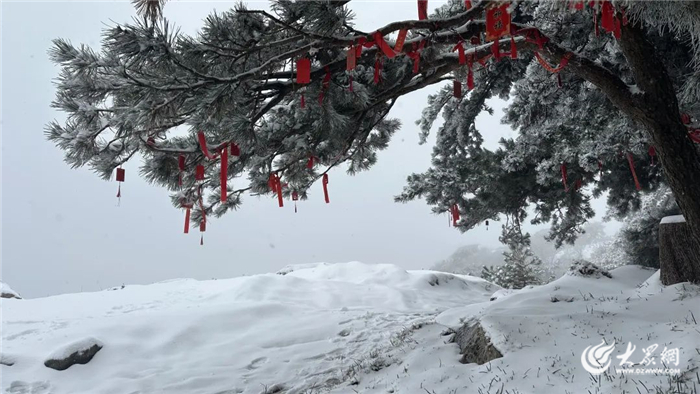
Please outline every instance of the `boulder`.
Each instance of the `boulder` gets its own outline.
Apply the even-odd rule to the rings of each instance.
[[[10,298],[21,299],[21,296],[16,292],[10,288],[10,286],[5,283],[0,281],[0,298]]]
[[[454,332],[452,339],[459,347],[461,356],[460,362],[465,364],[470,363],[476,363],[480,365],[495,359],[503,357],[499,350],[494,347],[485,331],[478,321],[471,321],[466,323]]]
[[[100,341],[94,338],[87,338],[74,342],[59,349],[50,355],[44,363],[46,367],[61,371],[67,369],[76,364],[87,364],[94,357],[96,353],[102,349],[103,345]]]

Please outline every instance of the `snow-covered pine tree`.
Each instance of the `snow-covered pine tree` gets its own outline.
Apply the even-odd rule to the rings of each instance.
[[[272,1],[273,13],[251,10],[239,3],[230,11],[209,16],[197,37],[185,36],[157,15],[162,0],[141,0],[149,17],[135,23],[107,28],[100,51],[57,39],[49,54],[61,68],[54,105],[69,114],[66,124],[51,123],[46,136],[66,152],[66,161],[74,167],[88,165],[106,180],[122,164],[138,154],[144,159],[140,174],[148,180],[172,191],[175,207],[195,205],[194,222],[201,221],[203,212],[220,216],[241,203],[241,193],[273,193],[268,184],[272,173],[281,176],[284,197],[295,191],[303,198],[309,185],[340,163],[347,163],[350,173],[369,168],[401,124],[385,117],[400,96],[432,84],[467,80],[467,69],[453,47],[463,41],[467,58],[474,60],[474,90],[458,99],[448,86],[431,98],[420,122],[424,134],[441,112],[446,121],[439,130],[431,169],[410,177],[400,202],[423,196],[438,214],[457,206],[462,217],[457,227],[466,231],[481,221],[535,207],[534,223],[552,222],[552,238],[559,242],[572,242],[591,214],[590,197],[608,190],[610,205],[621,215],[638,208],[640,199],[631,180],[627,154],[632,153],[640,186],[646,192],[667,182],[696,239],[700,239],[700,155],[688,135],[688,128],[697,128],[700,115],[700,3],[691,1],[593,1],[576,10],[581,2],[547,1],[515,2],[510,8],[516,38],[504,37],[495,46],[483,44],[485,10],[497,2],[450,0],[425,20],[398,21],[368,33],[354,29],[348,1]],[[518,129],[519,138],[503,141],[500,150],[486,151],[473,119],[488,108],[484,100],[494,96],[513,99],[504,121]],[[202,131],[209,151],[216,153],[235,143],[241,155],[227,164],[228,193],[222,196],[218,160],[207,159],[195,133]],[[611,4],[620,27],[619,39],[602,29],[598,37],[593,23]],[[296,84],[298,59],[311,59],[310,84]],[[393,34],[407,29],[406,43],[395,57],[381,39],[394,46]],[[362,47],[355,70],[345,71],[350,47]],[[516,47],[517,59],[488,60],[494,47],[506,55]],[[560,64],[568,58],[559,89],[556,76],[547,71]],[[568,192],[561,186],[560,167],[568,166]],[[658,166],[650,166],[649,147],[654,145]],[[204,179],[195,179],[195,166],[204,165]],[[318,165],[311,170],[306,165],[310,158]],[[178,171],[182,155],[186,171]]]
[[[544,278],[545,273],[542,268],[542,262],[532,251],[530,247],[531,243],[530,234],[523,233],[521,225],[524,215],[523,211],[518,213],[506,215],[506,222],[502,228],[502,234],[499,240],[509,248],[503,252],[504,262],[503,266],[484,266],[480,277],[506,288],[513,289],[520,289],[528,285],[539,284],[550,278]]]

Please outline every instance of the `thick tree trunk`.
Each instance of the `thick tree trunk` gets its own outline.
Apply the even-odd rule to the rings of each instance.
[[[637,111],[627,111],[637,121],[645,125],[657,152],[667,180],[686,222],[691,235],[691,240],[696,246],[700,245],[700,155],[695,145],[688,136],[688,131],[681,120],[676,91],[663,63],[658,57],[653,46],[646,37],[641,27],[629,25],[623,28],[622,37],[619,43],[632,70],[636,83],[643,93],[635,96]],[[694,272],[700,271],[700,260],[696,259]],[[695,279],[700,280],[700,275]]]
[[[700,250],[696,241],[695,242],[688,226],[682,216],[671,216],[663,219],[660,224],[659,233],[659,257],[661,272],[661,282],[665,285],[669,285],[682,282],[700,282]]]

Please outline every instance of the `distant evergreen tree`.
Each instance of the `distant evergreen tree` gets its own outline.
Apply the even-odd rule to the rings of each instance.
[[[523,234],[521,227],[521,219],[525,216],[522,212],[519,214],[507,215],[508,222],[502,228],[502,236],[498,239],[509,248],[503,252],[504,262],[503,266],[496,266],[484,267],[482,272],[481,277],[505,288],[516,289],[520,289],[528,285],[534,285],[543,283],[544,279],[543,277],[542,262],[538,257],[534,255],[530,247],[531,240],[529,234]]]

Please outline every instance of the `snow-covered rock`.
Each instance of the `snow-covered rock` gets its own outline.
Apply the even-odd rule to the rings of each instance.
[[[76,364],[87,364],[104,346],[101,341],[94,338],[88,337],[73,342],[57,349],[45,360],[44,364],[46,367],[61,371],[67,369]]]
[[[663,218],[662,219],[660,223],[661,224],[681,223],[685,223],[686,221],[683,215],[676,215],[672,216],[667,216]]]
[[[0,298],[10,298],[21,299],[21,296],[16,292],[7,284],[3,282],[0,281]]]

